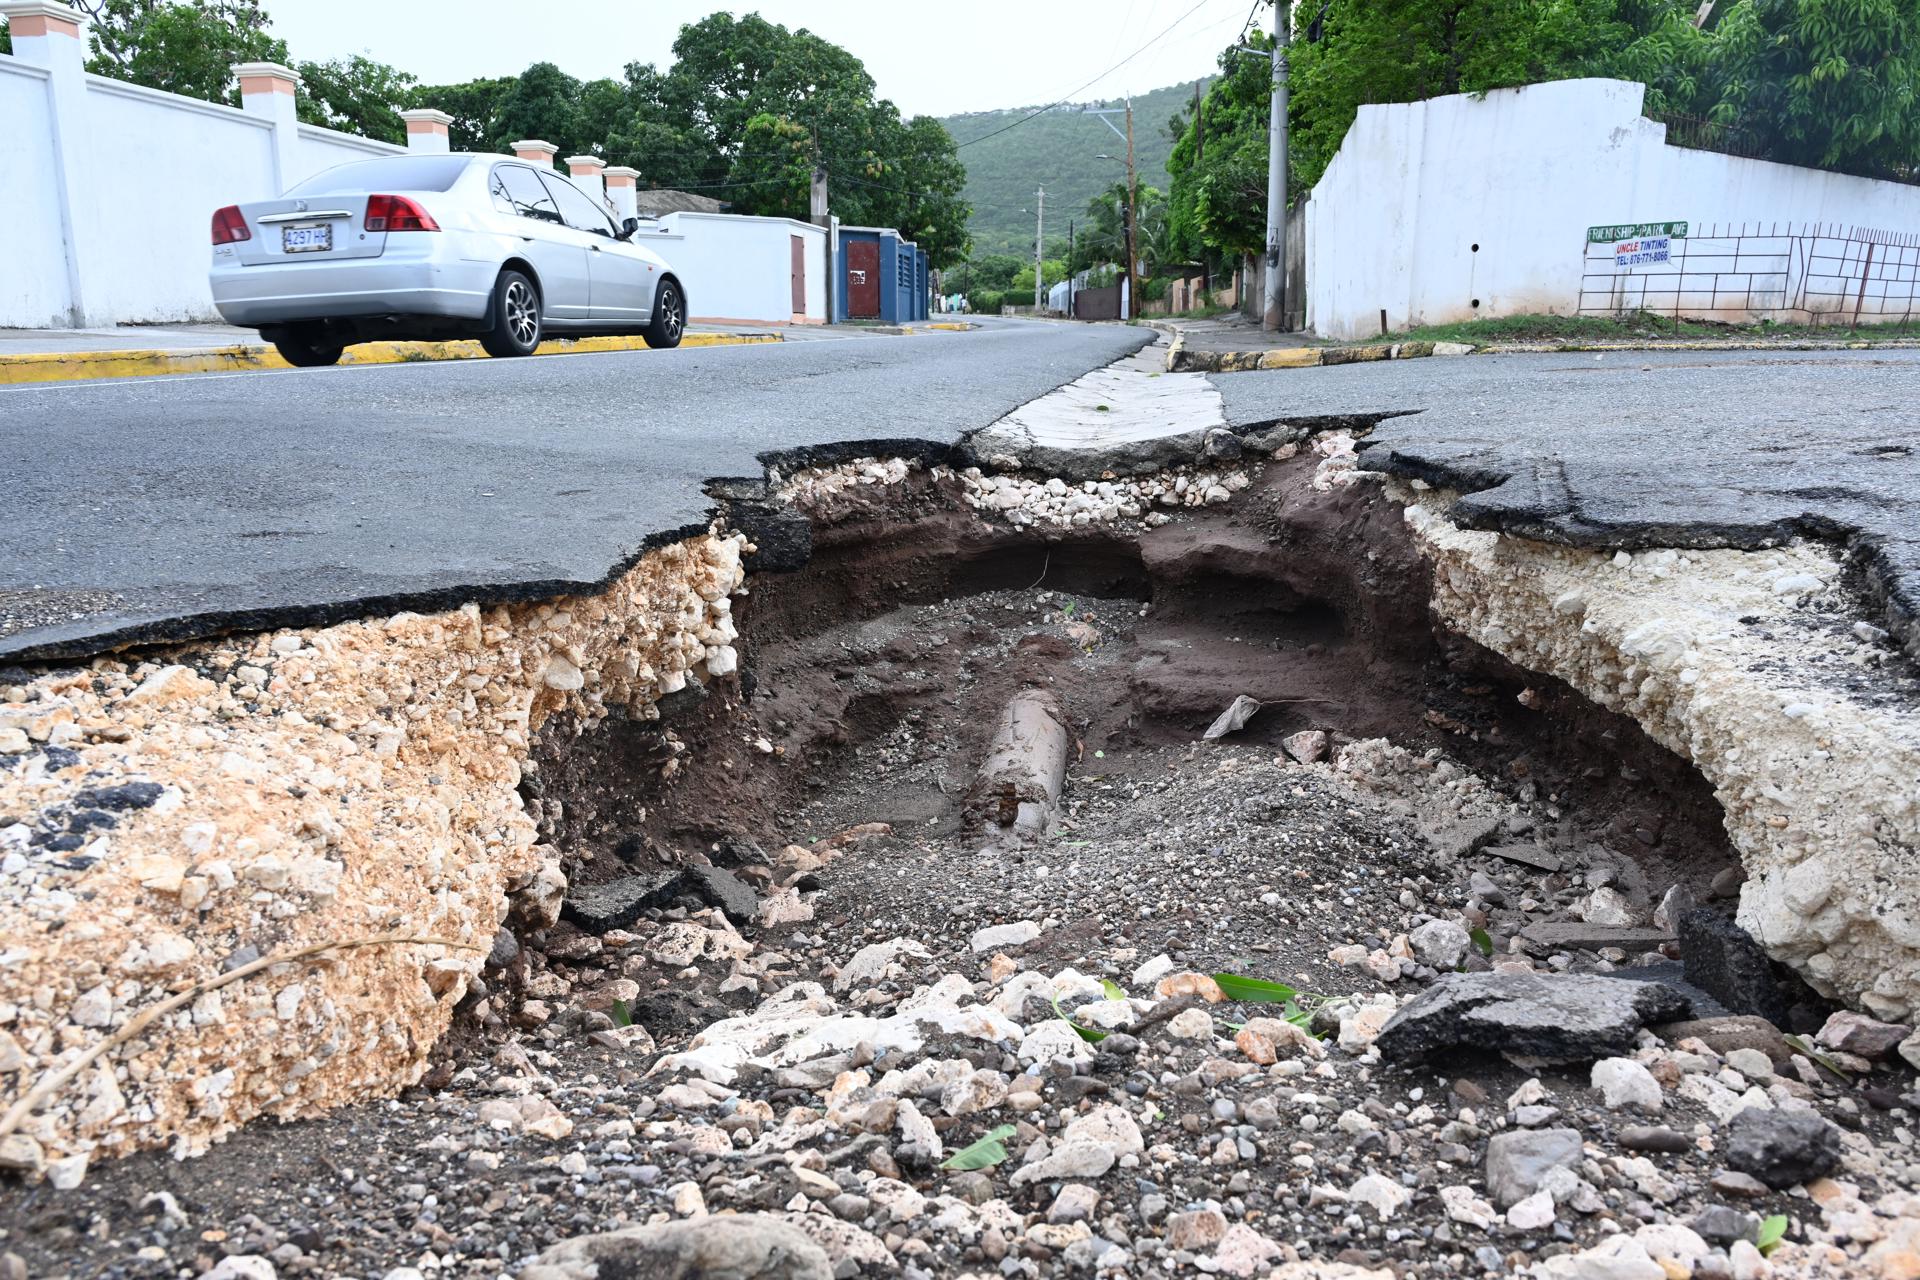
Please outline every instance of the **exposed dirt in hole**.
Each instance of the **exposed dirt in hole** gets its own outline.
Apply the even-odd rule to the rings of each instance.
[[[767,840],[816,795],[832,794],[841,817],[957,829],[961,799],[1006,698],[1028,684],[1054,688],[1073,721],[1078,758],[1190,743],[1237,694],[1256,698],[1263,709],[1234,741],[1272,747],[1300,729],[1325,729],[1336,743],[1381,736],[1415,752],[1436,748],[1542,806],[1546,839],[1564,848],[1598,843],[1629,861],[1654,890],[1682,882],[1704,899],[1711,878],[1734,864],[1710,790],[1694,771],[1628,721],[1431,623],[1425,566],[1404,535],[1397,508],[1369,485],[1314,492],[1309,461],[1272,464],[1238,502],[1132,538],[1107,530],[1074,530],[1046,540],[981,521],[925,475],[815,531],[812,560],[798,573],[759,576],[738,611],[747,679],[739,689],[689,690],[654,723],[610,722],[594,735],[549,732],[532,789],[564,803],[544,826],[588,882],[713,854],[715,843]],[[704,767],[662,779],[661,766],[695,742]],[[772,747],[779,766],[768,770],[756,740]]]

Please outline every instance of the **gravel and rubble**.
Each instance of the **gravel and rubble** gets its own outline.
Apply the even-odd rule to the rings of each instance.
[[[1503,935],[1519,910],[1486,902],[1484,883],[1517,897],[1541,875],[1488,853],[1441,854],[1354,762],[1301,764],[1255,746],[1161,747],[1080,772],[1063,827],[1017,863],[968,862],[963,839],[869,824],[774,854],[766,895],[788,880],[812,918],[745,929],[683,898],[595,937],[557,926],[529,975],[540,1008],[513,1015],[401,1098],[272,1128],[249,1126],[197,1161],[144,1153],[99,1167],[81,1190],[19,1189],[0,1204],[0,1244],[34,1275],[478,1276],[552,1280],[611,1274],[753,1275],[1455,1277],[1910,1276],[1920,1232],[1914,1086],[1893,1030],[1839,1014],[1817,1039],[1872,1051],[1836,1073],[1794,1048],[1781,1059],[1720,1041],[1715,1018],[1631,1029],[1623,1043],[1550,1065],[1500,1055],[1509,1033],[1489,1024],[1479,1045],[1435,1059],[1390,1053],[1392,1026],[1450,983],[1528,973],[1535,984],[1628,983],[1595,954],[1559,973],[1551,955],[1470,949],[1451,977],[1413,961],[1408,936],[1433,919],[1463,925],[1478,908]],[[1299,1025],[1227,997],[1215,972],[1288,981],[1310,996]],[[860,802],[831,795],[793,816],[800,833],[844,820]],[[1328,955],[1354,944],[1408,961],[1387,980]],[[953,1157],[1006,1125],[1004,1159],[969,1170]],[[1760,1256],[1762,1220],[1783,1213],[1786,1242]],[[1646,1015],[1665,1019],[1689,997],[1664,987]]]

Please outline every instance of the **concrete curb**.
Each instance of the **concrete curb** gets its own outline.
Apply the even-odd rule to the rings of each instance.
[[[238,344],[222,347],[61,352],[0,355],[0,385],[193,373],[292,368],[271,346]],[[431,362],[484,358],[486,354],[475,340],[418,343],[376,342],[357,345],[346,350],[340,364],[355,365]],[[544,341],[534,353],[539,356],[647,349],[643,338],[614,336]],[[784,341],[778,333],[689,333],[683,337],[681,347],[730,346]]]
[[[1170,372],[1202,372],[1209,373],[1306,368],[1397,359],[1462,356],[1474,353],[1478,349],[1467,343],[1421,341],[1341,347],[1296,347],[1244,352],[1200,352],[1186,350],[1183,335],[1177,337],[1169,352],[1168,367]]]

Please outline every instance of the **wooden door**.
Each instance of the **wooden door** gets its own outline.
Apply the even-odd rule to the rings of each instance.
[[[796,317],[804,317],[807,310],[805,241],[801,236],[790,236],[791,252],[791,312]]]

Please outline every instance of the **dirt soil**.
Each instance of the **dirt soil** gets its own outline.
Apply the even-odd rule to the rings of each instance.
[[[1895,1220],[1914,1179],[1911,1073],[1825,1071],[1766,1036],[1641,1043],[1663,1105],[1638,1110],[1602,1096],[1584,1064],[1520,1068],[1488,1047],[1425,1066],[1381,1061],[1368,1019],[1442,977],[1405,937],[1432,920],[1475,930],[1458,968],[1611,973],[1674,958],[1677,948],[1538,947],[1519,936],[1531,924],[1572,921],[1605,889],[1644,923],[1671,887],[1709,904],[1738,881],[1713,798],[1697,775],[1630,724],[1431,625],[1423,572],[1394,507],[1370,484],[1315,493],[1306,461],[1267,465],[1242,497],[1140,536],[1076,529],[1045,540],[981,520],[924,471],[882,500],[855,494],[816,520],[804,569],[756,576],[740,609],[742,676],[674,696],[657,721],[550,727],[522,791],[580,890],[714,863],[790,917],[726,923],[710,897],[670,885],[627,927],[596,936],[571,924],[500,943],[428,1085],[394,1101],[282,1126],[253,1125],[203,1158],[178,1164],[155,1152],[97,1167],[80,1191],[0,1185],[0,1246],[14,1275],[194,1276],[240,1254],[296,1276],[510,1275],[556,1241],[654,1219],[726,1211],[785,1214],[822,1244],[837,1275],[1253,1274],[1289,1256],[1403,1275],[1499,1275],[1656,1226],[1694,1234],[1679,1275],[1733,1276],[1762,1214],[1785,1212],[1797,1241],[1839,1212]],[[1065,803],[1045,840],[1022,847],[968,822],[964,800],[1006,700],[1036,686],[1053,692],[1072,730]],[[951,1025],[904,1047],[880,1024],[824,1064],[714,1069],[674,1060],[753,1012],[815,999],[814,1020],[939,1008],[940,992],[1026,1027],[1022,1049]],[[1847,1133],[1846,1161],[1813,1200],[1728,1177],[1718,1087],[1818,1111]],[[1457,1213],[1456,1185],[1483,1199],[1488,1135],[1555,1126],[1580,1131],[1579,1190],[1539,1221]],[[1234,1033],[1275,1006],[1206,1004],[1161,982],[1188,969],[1292,983],[1327,1038],[1263,1063]],[[1097,1171],[1016,1180],[1090,1115],[1143,1135]],[[1048,1021],[1112,999],[1104,981],[1135,1003],[1111,1012],[1113,1036],[1048,1059],[1025,1052]],[[1006,1161],[972,1173],[940,1168],[926,1137],[950,1154],[1007,1122]],[[1209,743],[1200,734],[1240,694],[1262,704],[1245,729]],[[1663,1128],[1670,1151],[1623,1143],[1634,1126]],[[1770,1052],[1771,1070],[1726,1055],[1751,1042]],[[1557,871],[1494,852],[1519,848]]]

